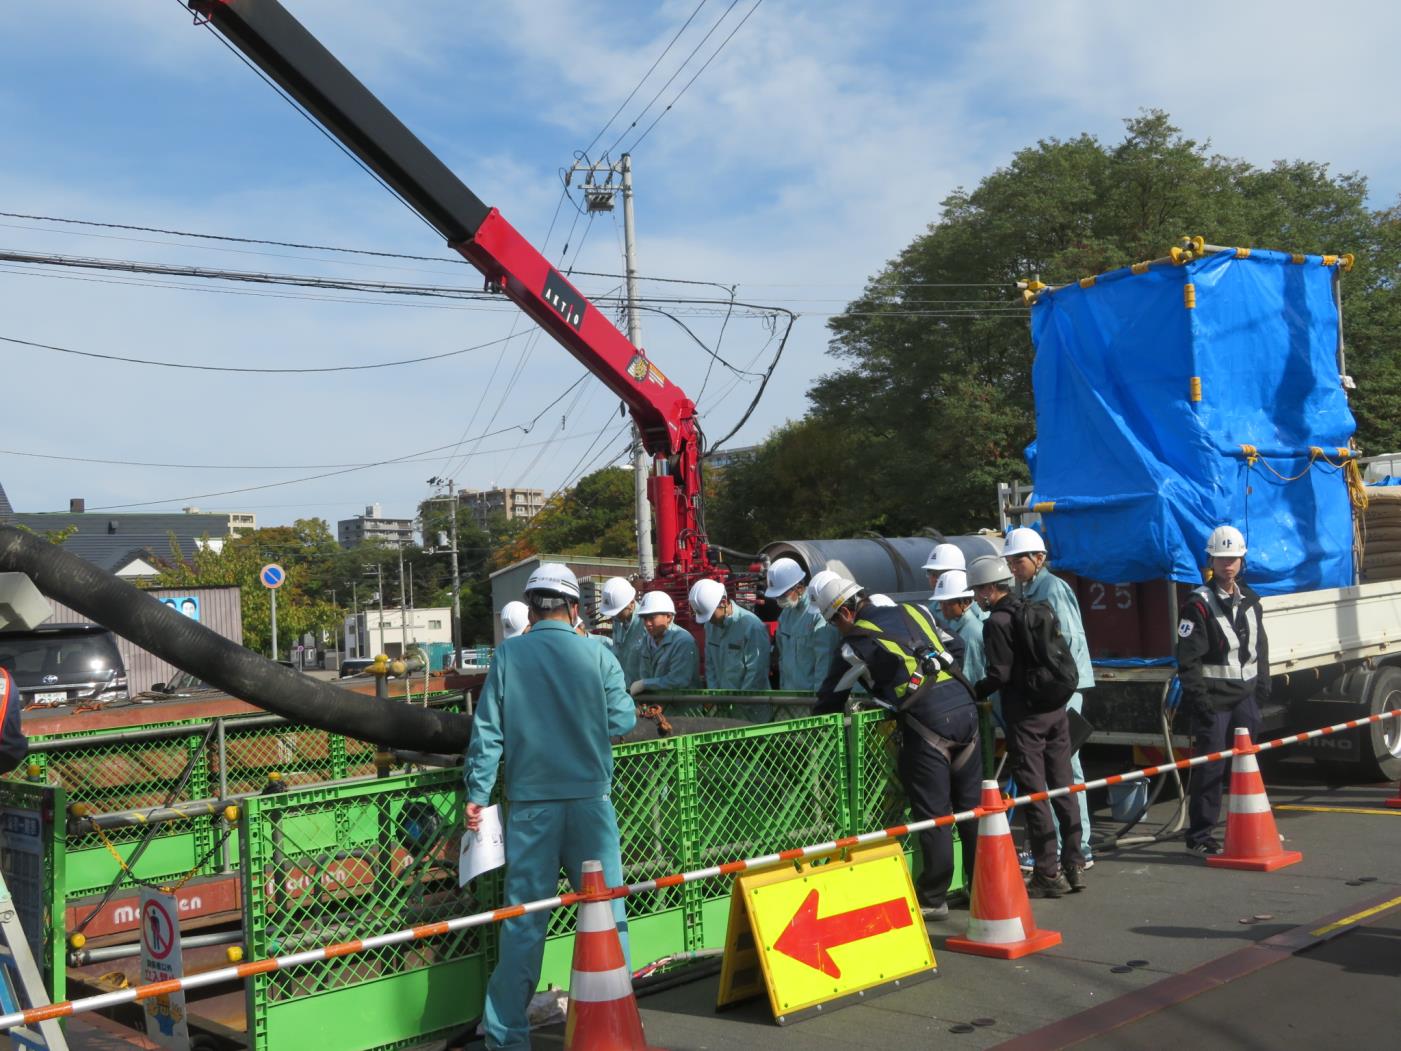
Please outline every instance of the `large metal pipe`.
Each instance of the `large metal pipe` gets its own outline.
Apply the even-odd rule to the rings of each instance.
[[[68,955],[69,966],[80,966],[139,956],[142,950],[139,942],[110,945],[71,951]],[[241,943],[244,939],[244,931],[240,930],[192,935],[181,938],[181,950],[210,946]]]
[[[461,715],[405,704],[387,704],[325,683],[267,660],[173,610],[115,576],[34,535],[10,526],[0,528],[0,571],[25,572],[39,590],[174,665],[243,700],[307,725],[383,745],[444,753],[463,752],[471,733],[471,720]]]
[[[947,542],[959,547],[968,562],[983,555],[1000,555],[1002,544],[1000,536],[967,535],[948,537],[856,538],[836,540],[782,540],[767,545],[762,552],[771,561],[781,557],[793,558],[803,566],[809,576],[827,568],[857,582],[870,592],[887,594],[893,598],[925,599],[929,592],[926,574],[922,567],[935,543]]]

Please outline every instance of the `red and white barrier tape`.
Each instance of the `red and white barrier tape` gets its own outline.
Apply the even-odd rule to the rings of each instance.
[[[250,961],[193,975],[0,1015],[0,1031],[53,1019],[200,988],[398,944],[415,941],[561,907],[596,898],[575,892],[393,932],[272,958]],[[971,810],[723,864],[609,889],[604,900],[627,897],[776,864],[827,855],[847,848],[881,842],[917,832],[980,818],[992,810],[978,806]],[[1275,749],[1401,716],[1401,708],[1264,742],[1247,749],[1229,749],[1070,786],[1018,796],[1005,801],[1005,806],[1021,805],[1111,785],[1147,779],[1174,769],[1185,769],[1249,753]]]

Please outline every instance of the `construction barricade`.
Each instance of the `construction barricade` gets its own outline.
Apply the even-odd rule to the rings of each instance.
[[[92,903],[121,875],[119,898],[136,894],[136,881],[183,886],[183,894],[234,878],[248,960],[295,953],[348,938],[364,939],[502,905],[500,874],[486,874],[459,891],[456,867],[463,803],[459,768],[375,778],[373,746],[282,723],[243,729],[232,718],[222,727],[224,763],[209,724],[168,727],[168,739],[98,743],[40,757],[44,776],[59,777],[99,817],[117,808],[237,797],[241,813],[233,824],[211,807],[188,820],[93,829],[91,817],[73,821],[65,838],[61,815],[49,850],[52,863],[79,875],[72,885]],[[626,879],[640,882],[741,857],[771,853],[907,820],[905,799],[895,778],[896,724],[882,712],[799,718],[615,746],[614,793]],[[384,1047],[454,1032],[480,1014],[485,983],[496,958],[497,927],[490,924],[439,937],[326,959],[298,969],[253,974],[245,979],[249,1047],[276,1048],[313,1035],[321,1048]],[[681,952],[723,947],[729,908],[728,882],[710,879],[664,888],[628,901],[632,952],[640,964]],[[567,987],[573,952],[575,907],[553,910],[541,983]],[[50,938],[55,1000],[63,998],[64,942],[61,936]],[[145,830],[150,843],[130,871],[121,870],[113,854],[128,858]],[[61,916],[66,901],[59,879],[48,906]],[[40,791],[40,785],[6,782],[3,790]],[[82,909],[69,909],[69,921],[87,919]],[[282,776],[267,795],[270,774]]]
[[[342,1029],[328,1026],[324,994],[390,981],[411,972],[468,962],[480,980],[490,966],[495,924],[510,917],[571,907],[591,896],[574,891],[532,902],[511,903],[464,915],[460,908],[445,919],[426,919],[451,896],[443,892],[452,835],[444,832],[443,819],[462,807],[455,771],[388,778],[379,783],[307,789],[263,797],[250,805],[244,837],[249,898],[261,893],[263,914],[276,902],[279,929],[301,939],[301,919],[315,925],[325,939],[342,930],[350,936],[193,975],[0,1016],[0,1030],[234,981],[247,982],[251,1014],[259,1007],[260,979],[288,973],[302,977],[281,987],[275,999],[291,1009],[284,1019],[252,1029],[249,1047],[275,1047],[269,1036],[314,1040],[324,1049],[367,1046],[364,1026],[357,1026],[349,1044],[330,1042]],[[1202,755],[1045,792],[1035,792],[961,813],[863,832],[646,879],[608,890],[607,897],[630,900],[630,917],[648,915],[644,902],[664,891],[693,889],[695,884],[902,838],[914,832],[981,817],[1015,805],[1153,777],[1172,769],[1185,769],[1242,754],[1271,750],[1401,716],[1399,709],[1251,745]],[[453,983],[446,993],[456,1006],[431,1005],[432,1017],[422,997],[382,998],[386,1017],[378,1020],[382,1030],[392,1023],[406,1030],[403,1036],[374,1046],[405,1046],[451,1030],[425,1031],[427,1024],[443,1024],[456,1012],[466,1020],[479,1014],[482,991]],[[410,928],[389,924],[397,899],[399,910],[426,918]],[[360,870],[358,864],[331,871],[341,861],[372,857],[393,863]],[[424,946],[452,938],[467,958]],[[856,728],[858,722],[827,716],[835,733]],[[288,848],[304,840],[309,846],[299,868]],[[703,735],[674,741],[678,760]],[[362,963],[319,974],[316,967],[359,959]],[[250,930],[261,923],[264,935],[275,926],[264,916],[249,919]],[[431,988],[437,976],[427,973],[415,977]],[[363,1020],[366,1000],[356,997],[357,1017]],[[264,1008],[270,999],[265,981],[260,989]]]

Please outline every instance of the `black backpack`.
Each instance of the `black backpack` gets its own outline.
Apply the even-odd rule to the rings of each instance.
[[[1028,707],[1037,712],[1049,712],[1063,707],[1078,689],[1079,672],[1068,642],[1061,632],[1053,608],[1045,602],[1025,602],[1012,617],[1013,642],[1020,666],[1018,687]]]

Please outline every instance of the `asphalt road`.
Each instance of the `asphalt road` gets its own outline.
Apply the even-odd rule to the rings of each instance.
[[[1136,1048],[1191,1043],[1207,1047],[1347,1046],[1361,1049],[1397,1046],[1396,990],[1401,958],[1401,811],[1382,807],[1394,786],[1332,787],[1315,780],[1310,763],[1287,763],[1266,773],[1276,818],[1287,847],[1304,852],[1303,862],[1267,875],[1208,868],[1177,840],[1098,853],[1087,891],[1064,899],[1034,903],[1037,925],[1063,933],[1061,946],[1011,963],[944,951],[945,938],[962,933],[968,913],[955,909],[947,922],[930,925],[939,971],[937,979],[785,1027],[776,1026],[766,1000],[757,999],[718,1015],[714,1009],[718,978],[711,976],[645,997],[640,1001],[649,1043],[670,1049],[800,1048],[804,1051],[943,1047]],[[81,1051],[150,1045],[76,1019],[70,1026],[70,1046]],[[1171,820],[1176,803],[1157,804],[1140,829],[1153,829]],[[537,1032],[536,1048],[562,1047],[562,1026]]]

